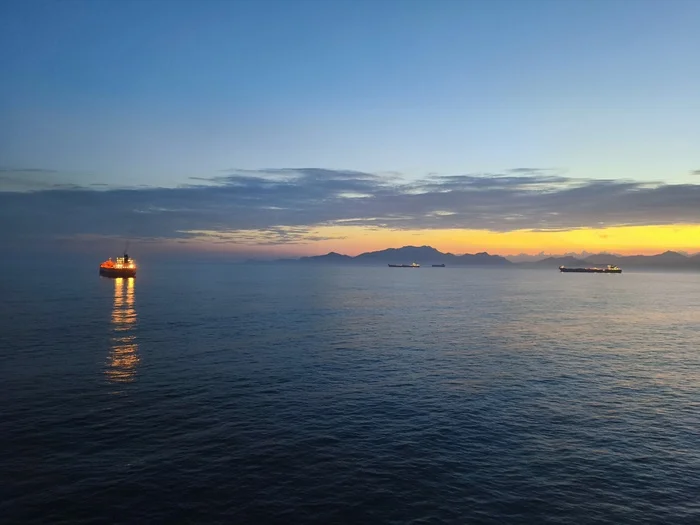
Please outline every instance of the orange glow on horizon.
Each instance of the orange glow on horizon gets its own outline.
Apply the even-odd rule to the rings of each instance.
[[[356,226],[324,226],[313,229],[291,243],[278,244],[272,243],[267,232],[248,231],[240,235],[236,231],[225,234],[216,232],[219,242],[223,236],[230,238],[230,242],[214,244],[207,237],[208,232],[197,232],[197,237],[188,243],[191,247],[220,252],[239,251],[257,255],[296,256],[325,254],[331,251],[353,256],[365,252],[409,245],[429,245],[441,251],[458,254],[484,252],[501,255],[531,254],[561,254],[569,252],[612,252],[625,255],[642,254],[657,254],[670,249],[692,253],[700,252],[700,225],[666,225],[662,226],[624,226],[595,229],[587,228],[564,231],[545,231],[519,230],[508,232],[460,229],[444,230],[403,230],[373,229]],[[305,240],[306,235],[321,240]]]
[[[615,227],[600,229],[583,229],[564,231],[543,231],[521,230],[509,232],[494,232],[486,230],[438,230],[422,232],[372,232],[371,238],[348,239],[349,256],[367,251],[366,245],[371,244],[381,249],[391,246],[402,246],[408,244],[430,245],[440,250],[455,253],[473,253],[485,251],[494,254],[502,255],[552,253],[583,252],[613,252],[627,255],[636,254],[654,254],[669,250],[678,250],[690,252],[700,251],[700,225],[649,226]]]

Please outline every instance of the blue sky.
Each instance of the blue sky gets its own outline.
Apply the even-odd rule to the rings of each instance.
[[[3,169],[54,169],[63,182],[171,186],[187,182],[189,177],[214,177],[226,168],[257,169],[299,167],[399,172],[412,179],[432,173],[451,174],[489,172],[519,167],[559,168],[572,177],[581,177],[698,182],[690,172],[700,168],[700,2],[679,0],[541,1],[529,0],[475,1],[437,0],[353,1],[152,1],[122,2],[88,1],[40,2],[4,2],[0,8],[0,160]]]
[[[652,251],[670,249],[698,252],[700,240],[700,0],[276,0],[24,1],[0,2],[0,242],[15,249],[41,247],[94,250],[97,241],[106,251],[128,239],[145,249],[222,250],[245,256],[252,254],[358,253],[367,248],[421,242],[457,252],[494,250],[498,253],[598,250]]]

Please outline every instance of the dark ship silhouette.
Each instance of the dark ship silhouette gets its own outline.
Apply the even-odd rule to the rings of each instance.
[[[609,265],[604,268],[593,267],[583,268],[570,268],[563,266],[559,267],[560,272],[567,273],[608,273],[621,274],[622,270],[618,267],[613,265]]]

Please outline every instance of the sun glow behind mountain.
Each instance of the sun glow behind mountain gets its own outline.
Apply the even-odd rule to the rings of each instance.
[[[640,254],[655,254],[668,250],[692,253],[700,251],[700,225],[667,225],[663,226],[646,226],[614,227],[597,229],[585,228],[563,231],[545,231],[519,230],[507,232],[467,229],[421,230],[397,230],[348,226],[332,226],[313,228],[296,240],[278,245],[267,231],[237,232],[196,231],[188,243],[191,248],[248,253],[263,256],[267,254],[295,256],[323,254],[333,251],[353,256],[368,251],[381,250],[390,246],[419,245],[431,245],[445,252],[458,253],[473,253],[483,251],[493,254],[506,255],[521,253],[535,255],[542,252],[560,254],[571,252],[613,252],[627,255]]]

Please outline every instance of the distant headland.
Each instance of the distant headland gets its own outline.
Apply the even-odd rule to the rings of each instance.
[[[691,270],[700,270],[700,253],[690,256],[671,251],[655,255],[640,255],[624,256],[608,254],[588,254],[583,258],[571,256],[545,256],[540,260],[525,262],[514,262],[505,257],[484,252],[458,255],[450,253],[444,253],[430,246],[405,246],[400,248],[390,248],[378,251],[366,252],[356,256],[345,255],[333,252],[323,255],[302,257],[293,259],[280,259],[270,262],[292,264],[372,265],[399,264],[416,262],[426,266],[432,265],[498,267],[523,268],[557,268],[561,266],[590,266],[611,264],[630,269]]]

